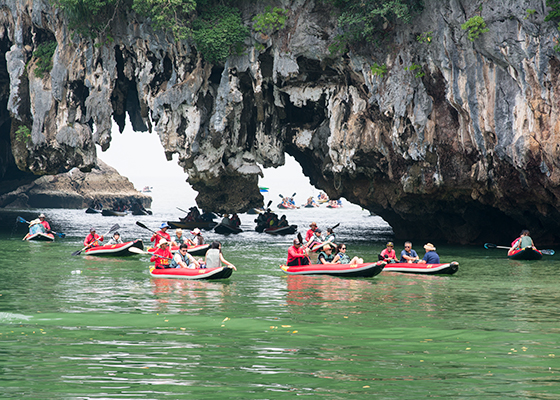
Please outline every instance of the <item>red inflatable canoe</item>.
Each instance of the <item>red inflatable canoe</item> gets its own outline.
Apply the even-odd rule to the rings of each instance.
[[[539,260],[542,258],[542,254],[540,251],[529,246],[521,249],[515,249],[512,251],[508,251],[508,258],[516,260]]]
[[[30,234],[30,233],[26,235],[23,239],[23,240],[32,241],[54,241],[54,234],[50,233],[36,232],[38,233]]]
[[[157,269],[154,267],[150,267],[150,274],[152,277],[163,278],[175,278],[193,280],[212,280],[229,278],[233,274],[233,269],[228,267],[223,267],[204,269],[176,268]]]
[[[416,274],[453,274],[457,272],[459,266],[458,262],[454,262],[442,264],[432,264],[410,263],[389,263],[385,266],[384,271],[387,272],[413,273]]]
[[[383,269],[386,264],[385,260],[372,263],[356,264],[317,264],[297,266],[289,266],[283,265],[279,267],[287,274],[292,275],[329,275],[343,277],[372,277],[378,275]]]
[[[136,240],[127,242],[120,244],[116,244],[99,246],[90,248],[85,250],[85,255],[106,256],[118,256],[118,257],[135,255],[131,251],[130,253],[129,248],[134,247],[143,250],[143,244],[142,240],[138,239]]]
[[[205,255],[207,250],[210,248],[210,244],[202,244],[204,245],[190,246],[187,251],[187,252],[191,254],[192,255]],[[171,246],[169,248],[172,253],[177,252],[179,248],[179,246]],[[152,253],[157,249],[153,247],[152,247],[147,249],[148,252]]]

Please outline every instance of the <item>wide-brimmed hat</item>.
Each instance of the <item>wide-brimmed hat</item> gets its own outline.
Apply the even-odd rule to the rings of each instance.
[[[388,242],[387,242],[386,246],[388,247],[391,246],[389,247],[394,247],[394,243],[390,241]]]
[[[169,243],[166,239],[161,239],[158,244],[157,246],[160,247],[165,244],[166,245],[170,244]]]
[[[40,218],[46,218],[46,216],[42,213],[37,217]]]
[[[315,222],[313,222],[308,226],[313,227],[313,226],[317,227],[317,223]]]
[[[170,228],[170,224],[169,226],[168,224],[164,222],[164,223],[161,224],[160,229],[169,228]]]
[[[301,241],[300,243],[299,239],[295,238],[294,240],[293,238],[293,244],[296,245],[301,245]]]
[[[192,232],[191,230],[191,234],[196,235],[202,234],[201,233],[201,232],[199,228],[195,228]]]
[[[176,235],[177,233],[181,233],[184,231],[180,228],[176,228],[175,231]]]
[[[90,233],[93,232],[94,232],[97,230],[93,227],[90,228]]]
[[[433,244],[429,243],[428,243],[424,245],[424,249],[427,251],[435,251],[436,249]]]

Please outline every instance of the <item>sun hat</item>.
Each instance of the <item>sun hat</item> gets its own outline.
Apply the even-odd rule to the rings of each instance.
[[[201,232],[199,228],[194,228],[194,230],[190,232],[192,233],[190,234],[197,235],[201,234]]]
[[[157,246],[160,247],[165,244],[166,245],[170,244],[169,243],[166,239],[161,239],[158,244]]]
[[[181,228],[176,228],[175,231],[175,233],[182,233],[183,232]]]
[[[160,229],[169,228],[171,227],[165,222],[161,224]]]
[[[40,218],[46,218],[46,216],[42,213],[37,217]]]
[[[390,241],[388,242],[387,242],[386,246],[388,247],[391,246],[389,247],[394,247],[394,243]]]
[[[295,238],[294,240],[293,238],[293,244],[296,245],[301,245],[301,241],[300,243],[299,239]]]
[[[427,251],[435,251],[436,249],[433,244],[429,243],[428,242],[425,246],[424,244],[424,249]]]
[[[90,228],[90,233],[93,232],[94,232],[97,230],[93,227]]]
[[[313,222],[308,226],[313,227],[313,226],[317,227],[317,226],[316,222]]]

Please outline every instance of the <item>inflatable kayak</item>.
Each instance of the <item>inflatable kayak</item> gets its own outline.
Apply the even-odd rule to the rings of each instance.
[[[143,250],[144,247],[141,239],[136,240],[127,242],[119,244],[113,244],[93,247],[85,250],[85,255],[106,256],[118,256],[118,257],[135,255],[127,249],[134,247]]]
[[[297,230],[297,225],[291,225],[282,227],[265,228],[263,232],[267,233],[275,235],[281,235],[292,234],[296,232]]]
[[[32,241],[54,241],[54,234],[50,233],[38,232],[34,233],[29,233],[21,240]]]
[[[516,249],[512,251],[508,251],[508,258],[516,260],[539,260],[542,258],[542,254],[540,251],[529,246],[522,249]]]
[[[194,255],[205,255],[207,250],[210,248],[210,244],[201,244],[203,245],[190,246],[187,251],[189,254]],[[172,253],[177,252],[179,248],[179,246],[171,246],[169,248]],[[157,248],[152,247],[147,249],[148,252],[153,253],[156,249]]]
[[[152,277],[163,278],[175,278],[193,280],[206,280],[225,279],[230,277],[233,273],[233,269],[228,267],[224,267],[204,269],[175,268],[157,269],[154,267],[150,267],[150,274]]]
[[[216,222],[212,221],[167,221],[167,223],[171,228],[175,229],[177,228],[193,230],[195,228],[207,230],[213,229],[217,224]]]
[[[279,267],[288,275],[329,275],[343,277],[373,277],[377,275],[382,271],[386,264],[386,261],[378,261],[373,263],[355,264],[317,264],[297,266],[289,266],[283,265]]]
[[[455,273],[458,271],[459,263],[454,261],[454,262],[442,264],[399,263],[389,263],[385,266],[384,271],[387,272],[414,273],[415,274],[448,274],[450,275]]]
[[[216,225],[214,229],[215,232],[221,234],[237,234],[242,232],[242,228],[233,227],[235,226],[226,225],[219,223],[221,224]]]

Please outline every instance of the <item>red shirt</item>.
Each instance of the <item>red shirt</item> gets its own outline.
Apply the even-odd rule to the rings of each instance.
[[[155,245],[157,248],[158,243],[160,242],[162,238],[164,238],[169,242],[171,242],[171,239],[170,234],[166,233],[161,230],[159,231],[151,237],[150,241],[155,241],[154,247]]]
[[[96,241],[102,241],[105,239],[99,236],[100,235],[90,233],[85,239],[84,242],[84,246],[90,246],[91,244],[91,247],[99,246],[99,243]]]
[[[306,234],[305,240],[307,243],[314,234],[316,228],[314,229],[312,228],[308,230]]]
[[[397,260],[396,253],[394,249],[393,249],[390,251],[386,250],[388,249],[386,248],[381,252],[381,256],[385,257],[384,258]],[[387,255],[387,257],[384,256]]]
[[[150,260],[151,262],[155,262],[155,268],[158,269],[163,269],[168,267],[169,265],[170,260],[169,260],[165,258],[157,257],[154,255],[158,255],[163,257],[172,258],[172,254],[168,247],[164,248],[166,249],[160,248],[158,248],[158,249],[154,251],[153,255]]]
[[[294,261],[297,260],[298,265],[301,265],[301,259],[308,256],[304,253],[304,248],[300,246],[301,247],[297,247],[294,245],[288,249],[288,253],[287,262],[289,264]]]
[[[51,228],[48,222],[46,220],[44,221],[39,222],[44,226],[47,232],[48,232],[52,229]]]

